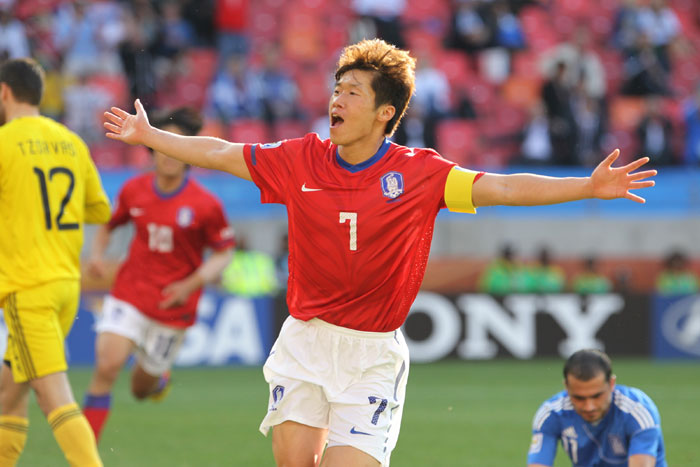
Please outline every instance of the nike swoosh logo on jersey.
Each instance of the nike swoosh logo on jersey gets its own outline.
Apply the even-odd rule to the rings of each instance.
[[[351,434],[357,434],[364,435],[373,436],[372,434],[356,430],[354,426],[353,426],[350,431]]]
[[[301,188],[302,193],[303,192],[307,192],[322,191],[322,189],[320,188],[310,188],[306,187],[306,184],[304,183]]]
[[[144,210],[142,208],[134,207],[130,209],[129,212],[132,217],[136,217],[140,216],[144,214]]]

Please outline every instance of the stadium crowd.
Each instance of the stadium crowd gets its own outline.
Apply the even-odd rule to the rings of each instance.
[[[411,0],[334,2],[329,0],[78,0],[1,0],[0,5],[0,54],[10,57],[35,56],[48,71],[48,87],[41,111],[66,123],[89,143],[98,168],[141,167],[150,163],[144,148],[125,148],[104,139],[99,114],[110,105],[128,106],[137,95],[148,109],[189,105],[205,113],[204,133],[244,142],[273,141],[316,131],[323,136],[328,132],[326,110],[333,68],[341,46],[361,38],[377,36],[411,50],[418,59],[417,94],[395,140],[413,146],[435,147],[446,157],[466,166],[501,166],[510,164],[593,165],[612,148],[619,147],[626,158],[638,153],[649,155],[655,165],[696,164],[700,158],[700,53],[700,4],[691,0],[588,0]]]

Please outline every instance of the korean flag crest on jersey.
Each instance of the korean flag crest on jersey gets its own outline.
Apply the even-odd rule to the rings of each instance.
[[[188,206],[184,206],[179,208],[176,215],[176,222],[179,227],[184,228],[188,227],[192,224],[194,216],[193,210]]]
[[[394,199],[401,195],[404,191],[404,184],[403,177],[401,173],[392,171],[386,174],[381,177],[381,183],[383,195],[391,199]]]

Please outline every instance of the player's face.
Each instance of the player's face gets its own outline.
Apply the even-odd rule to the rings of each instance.
[[[186,164],[178,160],[172,158],[160,152],[155,151],[153,152],[155,171],[157,176],[172,178],[184,176],[186,171]],[[183,134],[178,127],[174,125],[163,125],[163,130],[178,134]]]
[[[615,383],[615,377],[611,376],[610,381],[605,381],[605,373],[601,372],[593,378],[587,381],[582,381],[570,375],[565,379],[565,385],[570,399],[576,412],[587,422],[592,423],[602,419],[607,413],[612,401],[612,393]]]
[[[375,94],[371,86],[374,74],[370,71],[353,69],[343,74],[336,83],[329,105],[330,131],[330,138],[333,143],[339,145],[349,145],[370,135],[377,126],[385,127],[385,122],[378,118],[386,105],[375,107]]]

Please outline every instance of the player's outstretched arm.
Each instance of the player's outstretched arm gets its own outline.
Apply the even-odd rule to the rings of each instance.
[[[243,144],[232,143],[218,138],[198,136],[184,136],[158,129],[150,125],[147,115],[139,99],[135,103],[136,114],[131,114],[117,107],[112,107],[109,112],[104,113],[106,120],[103,125],[107,130],[106,137],[133,145],[142,144],[162,153],[191,165],[228,172],[241,178],[252,180],[243,155]]]
[[[625,198],[642,204],[646,201],[631,191],[654,186],[655,182],[648,179],[657,174],[656,170],[634,172],[649,161],[648,157],[641,158],[621,167],[612,167],[613,162],[619,157],[619,150],[617,149],[598,165],[589,177],[553,177],[531,174],[514,174],[508,175],[486,174],[473,184],[472,197],[475,206],[507,205],[520,206],[548,205],[590,198],[608,199]]]

